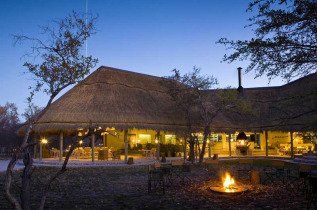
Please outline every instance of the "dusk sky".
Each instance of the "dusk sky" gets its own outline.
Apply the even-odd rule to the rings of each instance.
[[[100,15],[97,24],[97,34],[88,39],[88,53],[100,61],[93,71],[102,65],[157,76],[166,76],[171,75],[171,70],[175,68],[180,69],[182,73],[187,73],[195,66],[202,69],[202,74],[213,75],[218,78],[219,87],[238,86],[237,67],[246,68],[247,62],[235,62],[231,64],[221,63],[222,57],[226,52],[224,46],[215,43],[218,39],[225,37],[232,39],[249,39],[252,35],[251,28],[244,28],[248,23],[247,19],[252,15],[246,12],[249,0],[132,0],[88,0],[88,12]],[[12,34],[22,34],[32,36],[37,36],[40,25],[47,25],[49,21],[65,17],[74,10],[78,12],[85,12],[85,0],[56,0],[52,1],[36,0],[1,0],[0,13],[1,20],[0,25],[1,31],[0,72],[1,76],[0,89],[0,105],[5,105],[6,101],[16,103],[19,114],[23,113],[27,105],[25,100],[29,95],[28,87],[34,84],[29,75],[22,73],[28,70],[21,65],[27,60],[32,62],[32,58],[21,58],[25,53],[30,51],[30,45],[26,44],[14,46]],[[242,87],[257,87],[281,85],[285,83],[279,78],[274,79],[269,85],[266,76],[255,79],[253,73],[243,74]],[[47,95],[38,93],[35,97],[34,104],[44,107],[48,99]]]

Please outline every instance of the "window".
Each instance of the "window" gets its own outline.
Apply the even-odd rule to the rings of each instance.
[[[252,134],[250,135],[246,135],[248,139],[250,142],[254,142],[256,147],[260,147],[260,135],[258,134]]]
[[[140,142],[137,142],[141,144],[151,143],[151,135],[149,134],[139,134],[139,138]]]
[[[165,143],[168,144],[176,144],[176,136],[177,135],[167,134],[165,136]]]
[[[237,135],[235,134],[231,134],[231,140],[234,142],[236,142]],[[226,142],[229,142],[229,135],[226,135]]]

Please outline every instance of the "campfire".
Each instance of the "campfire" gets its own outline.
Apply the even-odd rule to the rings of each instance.
[[[223,187],[225,191],[225,192],[229,192],[233,191],[233,193],[235,189],[234,185],[235,183],[233,177],[232,178],[228,172],[226,172],[225,177],[225,181],[223,183]]]
[[[226,194],[226,193],[230,194],[239,193],[245,192],[247,190],[246,188],[242,186],[238,186],[235,182],[233,176],[230,175],[229,172],[226,172],[224,177],[222,179],[222,185],[218,185],[210,187],[210,190],[214,192]]]

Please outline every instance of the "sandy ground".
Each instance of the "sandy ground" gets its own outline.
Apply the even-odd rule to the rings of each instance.
[[[0,172],[5,171],[6,171],[8,165],[10,160],[0,160]],[[19,169],[23,168],[23,165],[17,164],[16,165],[14,169]]]
[[[80,210],[101,209],[178,209],[186,210],[199,209],[245,209],[249,210],[260,209],[275,210],[294,209],[305,209],[308,205],[307,199],[300,189],[290,185],[291,180],[287,180],[284,185],[279,179],[271,183],[256,185],[250,185],[248,174],[242,175],[238,178],[237,174],[237,164],[227,164],[221,164],[221,168],[211,168],[207,171],[202,167],[198,165],[190,165],[191,171],[184,173],[187,179],[182,179],[182,176],[178,176],[177,171],[165,175],[166,180],[165,195],[159,184],[155,186],[154,179],[152,183],[152,190],[148,194],[148,171],[146,166],[136,165],[132,165],[125,167],[73,167],[68,169],[65,173],[55,180],[48,195],[45,207],[47,209],[76,209]],[[37,167],[33,175],[30,198],[31,204],[31,209],[38,209],[45,184],[58,170],[56,167]],[[215,193],[210,190],[210,187],[219,186],[224,171],[228,171],[236,177],[237,185],[245,187],[249,190],[243,193],[231,195]],[[17,199],[19,195],[21,183],[21,171],[16,170],[13,174],[13,179],[11,192]],[[12,209],[11,205],[0,192],[0,209]],[[0,189],[2,189],[5,177],[5,173],[0,173]],[[311,205],[312,209],[316,209],[317,205]]]

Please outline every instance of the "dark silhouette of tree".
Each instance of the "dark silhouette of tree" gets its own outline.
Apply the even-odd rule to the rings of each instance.
[[[217,79],[212,76],[204,76],[200,75],[200,69],[195,67],[194,67],[192,72],[187,73],[182,76],[178,70],[174,69],[174,75],[166,78],[172,79],[169,81],[164,81],[168,89],[170,95],[180,109],[184,114],[185,118],[187,121],[187,131],[185,136],[187,137],[190,148],[190,158],[193,162],[194,158],[195,143],[197,143],[197,137],[194,133],[203,129],[203,135],[204,135],[202,147],[199,153],[199,162],[202,163],[204,158],[206,148],[207,138],[211,131],[210,129],[213,121],[218,115],[220,113],[226,110],[234,110],[241,113],[251,113],[249,104],[243,99],[238,97],[239,92],[235,89],[217,89],[210,93],[211,88],[218,84]]]
[[[27,121],[31,120],[35,115],[40,113],[40,112],[44,109],[38,106],[33,103],[29,103],[27,108],[26,108],[24,113],[22,113],[22,115],[25,119]]]
[[[88,24],[85,21],[85,17],[74,12],[65,18],[54,22],[50,26],[41,27],[42,31],[41,36],[47,36],[41,39],[24,35],[14,35],[15,43],[29,41],[33,44],[32,51],[25,56],[31,56],[35,58],[34,62],[25,62],[24,65],[32,76],[36,82],[35,86],[30,88],[31,92],[28,101],[31,105],[33,97],[36,92],[41,91],[45,93],[49,96],[49,100],[43,110],[33,117],[29,119],[22,143],[13,155],[7,169],[5,185],[5,196],[16,209],[30,209],[30,184],[33,167],[33,161],[32,156],[29,151],[29,147],[37,143],[29,142],[29,136],[35,122],[40,119],[51,105],[56,96],[64,89],[69,86],[77,83],[81,81],[97,63],[97,59],[93,59],[92,56],[86,56],[82,54],[85,41],[90,36],[95,33],[95,25],[96,17],[90,16]],[[22,176],[22,183],[20,197],[21,203],[10,193],[10,189],[13,169],[18,159],[23,152],[23,160],[25,167]],[[68,154],[60,173],[56,177],[65,171],[69,156]],[[40,209],[44,208],[45,199],[42,199]],[[50,181],[45,189],[48,190],[51,183]],[[77,140],[75,138],[72,145],[75,145]],[[45,198],[47,191],[45,191],[43,198]],[[52,178],[52,181],[56,178]]]
[[[5,106],[0,106],[0,146],[5,148],[0,152],[6,152],[5,156],[6,155],[11,152],[13,147],[18,145],[20,139],[15,132],[17,128],[19,125],[19,116],[16,105],[12,103],[7,102]]]
[[[13,103],[11,103],[7,102],[5,106],[0,106],[0,130],[11,130],[14,128],[16,128],[19,122],[18,114],[16,105]]]
[[[228,49],[234,52],[224,56],[223,61],[230,63],[237,60],[249,60],[250,62],[245,72],[255,71],[257,78],[265,73],[270,80],[278,75],[289,81],[296,77],[301,77],[317,71],[317,4],[316,0],[253,0],[249,5],[247,11],[257,10],[257,14],[248,19],[251,23],[246,27],[254,27],[254,37],[250,40],[241,40],[235,41],[222,38],[216,43],[224,44]]]

